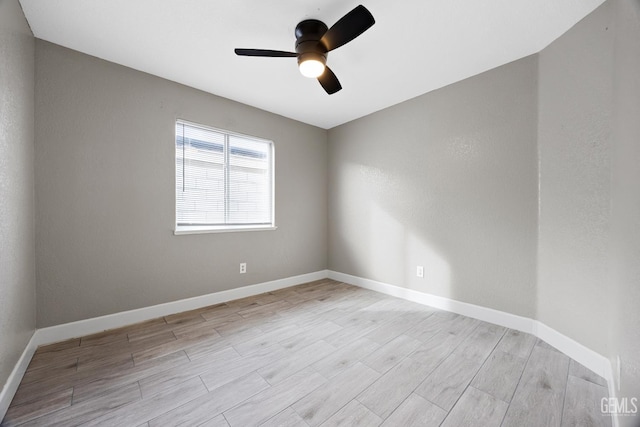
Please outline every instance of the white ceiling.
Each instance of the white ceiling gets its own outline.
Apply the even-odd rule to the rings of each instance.
[[[237,47],[294,51],[294,28],[299,21],[310,18],[320,19],[330,26],[359,3],[358,1],[314,0],[20,0],[29,23],[36,37],[82,52],[323,128],[330,128],[539,51],[600,5],[605,0],[361,0],[376,18],[376,24],[354,41],[330,53],[327,61],[342,83],[343,90],[331,96],[326,94],[317,81],[303,77],[298,71],[295,58],[253,58],[236,56],[232,50]]]

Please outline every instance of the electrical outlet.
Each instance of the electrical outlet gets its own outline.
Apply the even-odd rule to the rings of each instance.
[[[416,272],[416,276],[420,278],[423,278],[424,276],[424,267],[422,266],[417,266]]]
[[[245,263],[240,263],[240,274],[243,274],[247,272],[247,264]]]

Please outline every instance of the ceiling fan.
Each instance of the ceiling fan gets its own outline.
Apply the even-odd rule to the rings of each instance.
[[[275,57],[297,57],[300,72],[305,76],[311,78],[316,78],[327,93],[332,94],[338,92],[342,87],[337,77],[326,64],[328,52],[340,47],[356,38],[373,25],[375,21],[371,13],[364,6],[359,5],[344,16],[329,29],[323,22],[313,19],[304,20],[295,27],[295,52],[259,49],[235,49],[235,53],[240,56]]]

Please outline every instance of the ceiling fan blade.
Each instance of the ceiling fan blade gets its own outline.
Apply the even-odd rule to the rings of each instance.
[[[336,76],[329,67],[325,67],[324,73],[317,78],[319,82],[326,92],[330,95],[335,93],[341,90],[342,88],[341,84]]]
[[[373,25],[375,21],[371,13],[364,6],[359,5],[336,22],[324,35],[320,41],[329,52],[353,40]]]
[[[274,50],[258,49],[240,49],[236,48],[235,51],[236,55],[243,56],[269,57],[296,57],[297,53]]]

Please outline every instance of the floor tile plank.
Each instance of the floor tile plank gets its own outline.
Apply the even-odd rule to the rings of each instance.
[[[474,426],[491,427],[500,427],[508,406],[507,403],[490,395],[472,387],[468,387],[450,412],[445,420],[442,424],[442,427]]]
[[[255,373],[251,373],[246,376],[226,384],[180,406],[157,417],[149,421],[150,427],[162,427],[171,425],[190,426],[198,426],[214,418],[250,397],[270,387],[264,379]]]
[[[468,334],[466,339],[453,351],[458,353],[464,357],[484,361],[493,350],[504,334],[506,330],[506,328],[496,325],[487,323],[482,323],[475,328]]]
[[[232,427],[239,426],[244,427],[258,425],[268,420],[301,398],[324,384],[327,381],[321,376],[310,368],[307,368],[290,377],[286,380],[259,393],[246,400],[246,401],[223,414]]]
[[[203,339],[199,342],[190,345],[184,348],[185,352],[191,360],[194,360],[217,352],[235,344],[240,343],[260,336],[264,333],[259,329],[254,327],[238,331],[230,335],[223,335],[222,339],[215,338],[214,340],[209,340]]]
[[[396,338],[388,342],[375,351],[362,359],[363,363],[381,373],[384,373],[400,362],[403,358],[410,354],[423,344],[421,342],[405,335],[401,335]]]
[[[175,341],[177,339],[171,330],[150,335],[135,341],[126,341],[100,346],[94,346],[84,353],[79,355],[78,366],[78,370],[91,369],[98,365],[115,360],[115,359],[122,360],[132,359],[132,353],[140,351]]]
[[[334,347],[323,341],[318,341],[313,344],[285,356],[279,360],[261,368],[257,372],[272,385],[282,381],[297,372],[312,364],[318,360],[326,357],[335,351]]]
[[[421,363],[411,358],[405,358],[398,364],[391,369],[365,390],[356,399],[381,418],[386,419],[414,390],[427,376],[433,370],[432,366]]]
[[[574,360],[570,361],[569,375],[580,378],[593,383],[599,385],[606,387],[607,383],[605,379],[590,370]]]
[[[518,384],[526,363],[526,359],[496,349],[491,355],[472,382],[472,386],[489,394],[505,402],[509,403]]]
[[[179,369],[189,363],[189,359],[183,351],[167,355],[140,365],[125,369],[114,370],[109,373],[74,387],[74,404],[93,398],[101,394],[110,389],[118,387],[122,385],[137,382],[142,379],[160,372],[165,372],[174,369]]]
[[[259,369],[285,357],[289,353],[281,346],[277,344],[270,347],[262,349],[252,354],[235,359],[230,360],[224,363],[211,366],[204,372],[199,375],[208,389],[212,390],[243,376],[248,373]]]
[[[56,367],[51,369],[41,369],[33,370],[26,372],[23,378],[21,383],[26,385],[27,384],[44,380],[45,379],[55,377],[62,377],[71,376],[77,372],[78,363],[76,359],[75,361],[62,365]]]
[[[141,395],[138,384],[134,383],[108,391],[92,400],[85,401],[79,404],[69,406],[57,411],[35,419],[22,425],[24,427],[46,427],[56,425],[63,425],[67,427],[77,426],[103,415],[113,410],[141,399]]]
[[[412,328],[424,320],[431,314],[426,310],[418,312],[411,312],[403,314],[378,328],[365,335],[365,337],[382,345],[401,335],[406,331]]]
[[[271,302],[270,303],[240,310],[236,313],[245,318],[249,318],[258,315],[262,315],[268,313],[274,313],[284,308],[289,307],[292,305],[290,302],[283,300]]]
[[[534,336],[516,330],[508,329],[497,347],[497,349],[514,355],[523,358],[528,358],[536,342],[536,338]]]
[[[447,415],[446,411],[416,394],[412,393],[387,419],[382,425],[384,427],[394,427],[398,426],[409,427],[436,427],[440,425]]]
[[[304,329],[300,333],[280,341],[278,343],[288,350],[295,350],[303,348],[320,340],[323,340],[323,338],[343,328],[341,326],[329,321],[318,322],[311,330]]]
[[[227,365],[240,359],[241,357],[232,347],[199,359],[182,364],[179,369],[169,371],[165,370],[160,370],[138,380],[143,397],[150,396],[168,388],[174,387],[187,380],[213,369],[225,369]]]
[[[82,425],[85,426],[125,426],[138,425],[156,417],[168,411],[207,393],[207,390],[199,377],[195,377],[183,383],[176,387],[169,389],[157,394],[150,398],[140,400],[131,404],[123,406],[100,417],[94,419]]]
[[[431,402],[448,411],[453,407],[481,367],[483,360],[473,359],[469,359],[458,353],[453,353],[440,365],[416,388],[415,392]]]
[[[308,427],[308,425],[290,406],[288,408],[271,418],[261,425],[261,427]]]
[[[242,355],[247,355],[276,344],[281,341],[297,334],[299,331],[297,325],[289,325],[268,333],[264,333],[246,341],[233,345],[236,350]]]
[[[317,426],[324,422],[379,377],[379,373],[368,367],[360,363],[356,364],[339,375],[335,376],[326,384],[296,402],[292,407],[310,426]]]
[[[601,408],[591,404],[595,401],[600,401],[604,398],[608,397],[608,391],[605,387],[581,378],[570,375],[568,379],[562,418],[562,427],[581,427],[585,426],[602,427],[610,427],[612,423],[611,416],[601,414]]]
[[[139,351],[133,352],[134,363],[137,364],[148,360],[157,358],[180,350],[193,344],[199,344],[204,340],[211,342],[219,341],[221,337],[217,330],[213,329],[204,335],[188,336],[179,339],[173,340]]]
[[[93,367],[91,370],[82,370],[68,376],[62,377],[49,377],[37,382],[20,385],[12,401],[12,405],[19,405],[43,398],[43,397],[53,393],[59,392],[72,387],[77,387],[83,384],[86,384],[104,376],[109,375],[113,372],[117,372],[130,369],[134,366],[132,360],[125,361],[105,362],[102,365]]]
[[[70,406],[71,405],[73,390],[72,388],[48,395],[41,399],[23,405],[15,406],[11,406],[8,410],[2,423],[2,427],[12,427]]]
[[[118,328],[101,332],[87,336],[81,337],[80,347],[85,347],[98,346],[106,344],[112,344],[120,342],[124,342],[128,341],[127,333],[122,328]]]
[[[164,333],[172,329],[172,325],[167,324],[167,323],[163,316],[128,327],[122,328],[127,334],[129,342],[134,342],[139,340],[148,338],[159,333]]]
[[[223,415],[220,415],[199,425],[198,427],[229,427],[229,425]]]
[[[329,379],[339,374],[370,354],[380,347],[378,344],[366,338],[361,338],[338,350],[312,365],[314,369],[325,377]]]
[[[80,346],[80,337],[71,339],[47,345],[39,346],[37,349],[36,354],[41,354],[51,352],[57,352],[71,348],[75,348]]]
[[[517,427],[525,424],[555,427],[560,426],[562,415],[562,410],[569,366],[569,358],[561,353],[544,345],[536,345],[533,350],[525,368],[520,382],[517,387],[503,423],[504,427]]]
[[[325,427],[374,427],[380,425],[383,420],[357,401],[358,400],[352,400],[320,426]]]
[[[466,337],[463,335],[450,334],[446,330],[437,333],[428,341],[419,347],[408,356],[411,358],[434,369],[452,353],[462,342]]]

